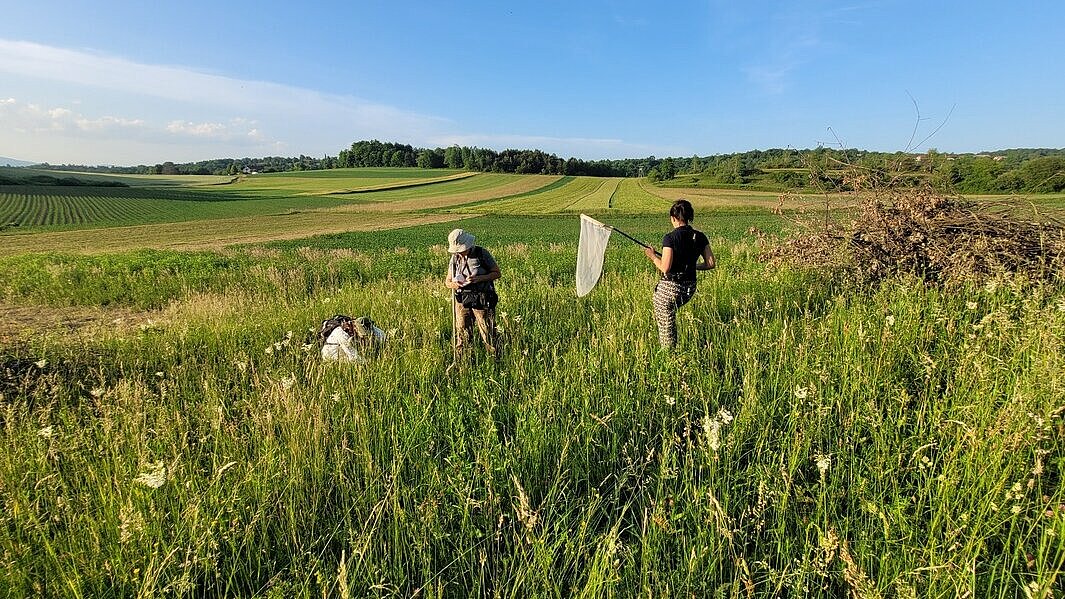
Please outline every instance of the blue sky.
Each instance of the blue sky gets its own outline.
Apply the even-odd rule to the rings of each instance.
[[[704,155],[780,147],[846,146],[859,149],[970,152],[1017,147],[1065,147],[1065,83],[1060,42],[1065,2],[853,1],[555,2],[251,2],[35,1],[10,2],[0,20],[0,156],[53,163],[134,164],[270,155],[334,155],[354,141],[373,138],[425,147],[472,145],[496,149],[531,148],[583,159]]]

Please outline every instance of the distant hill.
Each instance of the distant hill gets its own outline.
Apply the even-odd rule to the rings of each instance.
[[[37,163],[18,160],[1,156],[0,157],[0,166],[11,166],[13,167],[30,166]]]

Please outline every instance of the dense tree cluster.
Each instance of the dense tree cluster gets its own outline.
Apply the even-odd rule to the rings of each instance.
[[[259,173],[318,170],[338,168],[337,158],[328,156],[317,158],[301,155],[297,157],[233,158],[216,159],[187,163],[176,163],[169,161],[153,165],[117,166],[51,165],[47,163],[36,166],[53,170],[60,170],[118,174],[185,175],[236,175],[254,172]]]
[[[938,189],[966,193],[1036,193],[1065,191],[1065,149],[1014,149],[974,154],[949,154],[931,150],[923,154],[877,152],[819,148],[812,150],[794,150],[774,149],[704,157],[668,158],[655,165],[647,175],[653,180],[676,185],[700,184],[705,186],[730,185],[784,190],[791,189],[845,188],[852,177],[861,176],[870,184],[894,182],[906,185],[928,184]]]
[[[453,146],[433,149],[417,148],[407,145],[372,140],[354,142],[349,149],[341,150],[337,159],[337,167],[409,167],[462,169],[471,171],[528,174],[584,175],[595,176],[641,176],[639,161],[628,160],[602,161],[585,161],[574,158],[563,159],[539,150],[520,150],[510,149],[499,152],[479,147]]]
[[[667,185],[716,187],[731,186],[777,190],[795,190],[845,187],[856,172],[872,183],[930,184],[937,188],[966,193],[1018,193],[1059,192],[1065,190],[1065,149],[1013,149],[974,154],[949,154],[931,150],[923,154],[898,152],[892,153],[821,148],[806,150],[774,149],[705,156],[584,161],[576,158],[563,159],[539,150],[496,150],[462,146],[427,149],[404,144],[372,140],[354,142],[335,157],[314,158],[310,156],[221,159],[179,164],[170,162],[132,167],[43,166],[57,170],[75,170],[122,174],[203,174],[226,175],[362,167],[401,167],[442,168],[499,173],[642,177]]]

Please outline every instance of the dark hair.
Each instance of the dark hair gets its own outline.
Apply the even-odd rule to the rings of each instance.
[[[686,223],[690,223],[694,218],[694,211],[690,202],[684,199],[680,199],[674,202],[670,210],[670,216]]]

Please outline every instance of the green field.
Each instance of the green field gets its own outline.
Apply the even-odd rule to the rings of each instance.
[[[312,178],[300,173],[259,179],[264,199],[230,195],[241,185],[184,189],[153,201],[200,207],[305,202],[296,214],[163,222],[132,227],[0,234],[0,596],[419,597],[1058,597],[1065,589],[1065,289],[1009,276],[949,291],[901,278],[867,289],[818,273],[765,267],[748,228],[779,233],[787,224],[771,210],[772,194],[698,191],[696,225],[707,233],[720,265],[700,278],[698,294],[679,314],[680,346],[675,355],[658,350],[649,298],[657,277],[639,246],[613,235],[599,286],[583,299],[573,293],[579,211],[588,211],[648,243],[660,244],[674,193],[633,180],[483,174],[407,188],[337,196],[315,195],[372,175]],[[457,217],[499,261],[503,353],[498,364],[476,350],[468,363],[451,367],[450,300],[443,285],[449,220]],[[390,341],[363,366],[323,365],[309,336],[321,320],[337,313],[367,314],[390,333]],[[100,189],[100,198],[141,202],[167,187]],[[33,217],[58,224],[96,196],[70,196],[70,215]],[[144,249],[163,238],[187,242],[188,250]]]

